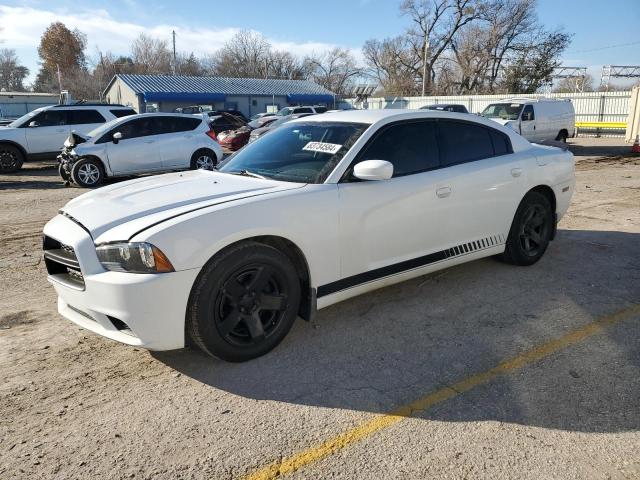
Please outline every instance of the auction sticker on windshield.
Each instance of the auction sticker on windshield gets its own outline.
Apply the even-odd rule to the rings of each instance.
[[[321,142],[308,142],[303,148],[303,150],[310,151],[325,153],[334,154],[338,152],[343,145]]]

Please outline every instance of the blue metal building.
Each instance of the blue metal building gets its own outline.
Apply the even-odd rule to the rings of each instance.
[[[194,105],[208,105],[215,109],[237,109],[247,116],[292,105],[324,105],[332,108],[336,100],[332,92],[313,82],[304,80],[260,79],[216,77],[197,77],[158,75],[140,75],[120,74],[114,76],[104,91],[103,96],[106,102],[124,104],[132,107],[139,112],[155,111],[170,112],[176,108]]]

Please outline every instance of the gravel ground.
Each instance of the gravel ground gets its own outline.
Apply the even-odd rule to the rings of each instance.
[[[613,139],[575,139],[570,147],[577,155],[577,189],[568,215],[562,220],[558,236],[541,262],[530,268],[517,268],[486,258],[362,296],[321,311],[315,325],[299,321],[282,345],[269,355],[244,364],[225,364],[191,350],[152,353],[111,342],[81,329],[57,315],[53,288],[46,281],[40,250],[42,225],[67,201],[83,191],[62,186],[53,169],[34,163],[20,175],[0,176],[0,379],[0,479],[73,479],[96,478],[208,479],[240,478],[258,468],[326,440],[370,418],[491,367],[503,360],[618,310],[640,303],[640,158],[619,156],[630,148]],[[636,315],[561,351],[437,405],[295,472],[291,478],[508,478],[521,479],[573,478],[640,479],[640,317]]]

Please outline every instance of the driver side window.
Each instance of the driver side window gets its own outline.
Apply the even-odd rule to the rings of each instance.
[[[394,125],[385,129],[375,137],[357,161],[372,160],[386,160],[394,165],[393,178],[422,172],[439,167],[439,152],[437,140],[437,127],[435,121],[419,121]]]
[[[34,122],[36,123],[38,127],[63,126],[67,124],[67,111],[55,110],[51,109],[38,114],[30,120],[27,124]]]
[[[523,110],[522,115],[522,120],[525,121],[530,121],[535,119],[534,110],[532,105],[526,105]]]

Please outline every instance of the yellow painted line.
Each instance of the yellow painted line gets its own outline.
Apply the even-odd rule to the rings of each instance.
[[[576,122],[574,126],[581,128],[609,128],[626,129],[626,122]]]
[[[422,412],[436,405],[470,390],[480,385],[486,384],[496,378],[531,364],[594,335],[606,328],[640,314],[640,304],[627,308],[606,316],[555,339],[535,347],[509,360],[504,361],[490,369],[466,378],[450,386],[441,388],[391,412],[377,416],[318,445],[268,465],[246,476],[244,480],[272,480],[316,462],[366,438],[377,432],[387,428],[418,412]]]

